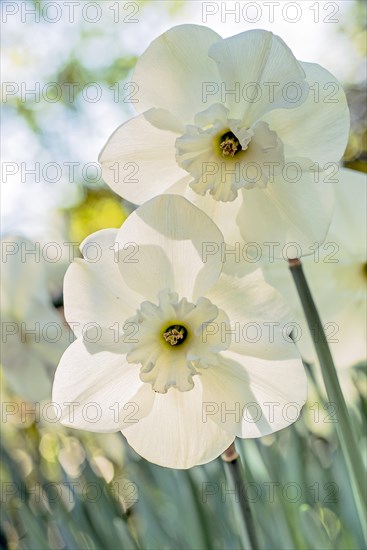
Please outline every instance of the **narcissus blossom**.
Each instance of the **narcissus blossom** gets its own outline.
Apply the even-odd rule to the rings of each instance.
[[[298,61],[285,43],[269,31],[252,30],[224,39],[209,28],[193,25],[184,25],[173,28],[154,40],[138,60],[132,79],[137,88],[134,106],[140,114],[119,127],[109,139],[100,156],[104,179],[118,194],[139,205],[152,197],[166,192],[182,194],[210,215],[222,230],[227,242],[232,243],[239,239],[257,242],[262,248],[267,241],[279,242],[278,257],[286,243],[297,242],[303,254],[311,253],[309,246],[324,239],[331,217],[333,164],[341,158],[347,142],[349,127],[349,115],[344,92],[335,77],[319,65]]]
[[[329,232],[323,246],[304,261],[304,269],[319,310],[336,366],[340,368],[345,368],[366,360],[366,325],[367,313],[366,290],[367,275],[366,240],[366,225],[367,179],[366,174],[341,167],[339,174],[339,182],[335,187],[335,210]],[[302,309],[290,274],[284,265],[270,264],[266,269],[266,278],[273,285],[277,287],[293,308],[295,317],[300,328],[297,344],[305,360],[310,363],[317,363],[317,357],[302,313]]]
[[[235,437],[258,437],[283,428],[295,420],[306,398],[306,380],[301,360],[289,334],[291,328],[288,309],[276,291],[266,284],[259,270],[240,280],[222,273],[223,236],[212,220],[182,196],[163,195],[149,201],[132,213],[119,230],[103,230],[88,237],[80,246],[85,259],[76,259],[66,274],[64,289],[65,315],[78,337],[61,358],[54,380],[53,400],[57,409],[62,411],[61,422],[71,427],[101,432],[122,431],[130,445],[141,455],[152,462],[169,467],[186,468],[212,460],[227,448]],[[99,251],[98,261],[88,261],[91,249]]]
[[[2,270],[1,287],[2,347],[1,363],[4,370],[5,380],[9,387],[20,396],[30,401],[39,401],[51,397],[52,378],[57,364],[73,338],[65,321],[53,305],[49,288],[55,288],[55,280],[51,279],[47,263],[37,251],[37,244],[22,237],[13,237],[9,236],[1,240],[1,266]]]

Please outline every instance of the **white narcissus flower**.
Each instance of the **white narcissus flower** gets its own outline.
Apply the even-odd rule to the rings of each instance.
[[[101,251],[98,262],[76,259],[66,274],[64,288],[65,315],[78,337],[61,358],[54,380],[53,400],[57,409],[62,411],[61,423],[75,428],[104,432],[121,431],[135,450],[149,461],[168,467],[186,468],[213,460],[229,446],[235,437],[258,437],[286,427],[295,420],[306,398],[306,379],[301,359],[287,333],[288,311],[278,293],[266,284],[259,270],[240,280],[222,273],[221,249],[224,237],[211,219],[182,196],[163,195],[147,202],[130,215],[119,230],[103,230],[88,237],[80,247],[86,259],[89,246]]]
[[[294,241],[299,245],[302,255],[311,253],[309,246],[324,239],[330,222],[332,205],[332,179],[329,172],[341,157],[346,147],[349,129],[349,113],[344,92],[334,76],[317,64],[300,62],[280,38],[265,30],[250,30],[224,40],[209,28],[193,25],[184,25],[173,28],[154,40],[138,60],[132,80],[138,87],[134,105],[140,114],[119,127],[109,139],[99,157],[105,181],[120,195],[138,205],[161,193],[183,194],[207,213],[217,223],[229,244],[239,240],[257,243],[267,251],[267,242],[278,242],[277,256],[289,253],[283,248]],[[294,254],[294,248],[290,248],[289,255]],[[134,175],[130,176],[135,163]]]
[[[72,335],[63,318],[53,305],[48,286],[48,269],[46,263],[33,242],[21,237],[7,237],[1,240],[1,266],[2,270],[1,289],[2,343],[1,363],[3,367],[6,381],[11,389],[20,396],[30,401],[39,401],[50,398],[54,371],[63,353],[73,339]]]
[[[367,181],[366,174],[341,167],[339,174],[339,181],[335,188],[335,211],[325,244],[315,254],[304,260],[304,269],[322,320],[336,366],[344,369],[367,359],[366,342],[366,329],[367,309],[366,290],[367,274],[366,225]],[[302,308],[289,271],[284,264],[276,264],[266,266],[266,279],[281,292],[293,308],[298,323],[301,329],[297,343],[303,357],[308,363],[317,363],[317,356],[302,313]]]

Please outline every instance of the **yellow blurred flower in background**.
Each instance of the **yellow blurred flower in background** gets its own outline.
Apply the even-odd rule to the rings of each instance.
[[[128,213],[122,204],[121,199],[109,191],[104,189],[94,190],[87,189],[84,200],[77,206],[68,210],[69,222],[69,235],[71,240],[80,243],[90,234],[99,230],[107,228],[115,228],[120,227],[126,218]]]

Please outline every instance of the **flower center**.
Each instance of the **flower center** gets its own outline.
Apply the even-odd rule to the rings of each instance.
[[[126,357],[128,362],[140,365],[140,379],[145,383],[151,383],[154,391],[165,394],[172,387],[183,392],[193,389],[194,385],[193,376],[200,374],[202,368],[208,368],[217,362],[216,354],[220,351],[228,348],[230,341],[226,338],[222,339],[221,332],[217,328],[224,323],[229,326],[226,314],[205,297],[199,297],[195,303],[190,302],[185,298],[179,299],[178,294],[167,289],[163,289],[157,296],[158,304],[147,301],[142,302],[135,315],[125,321],[126,331],[123,336],[128,348]],[[130,329],[131,325],[139,330],[132,337]]]
[[[186,328],[182,325],[172,325],[167,328],[163,334],[163,338],[172,346],[181,345],[186,339],[188,333]]]
[[[220,144],[219,146],[222,152],[222,156],[229,156],[233,157],[234,155],[242,150],[242,146],[237,138],[233,133],[234,132],[229,131],[222,135],[220,139]]]

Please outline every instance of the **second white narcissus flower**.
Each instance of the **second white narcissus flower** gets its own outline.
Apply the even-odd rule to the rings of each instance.
[[[283,428],[295,421],[306,398],[306,379],[302,363],[289,336],[288,309],[276,291],[265,283],[259,270],[241,280],[222,273],[223,235],[209,217],[181,196],[164,195],[149,201],[132,213],[119,230],[103,230],[88,237],[81,246],[85,260],[76,259],[66,274],[64,289],[65,315],[78,337],[65,353],[55,375],[53,397],[57,410],[61,410],[61,423],[75,428],[105,432],[121,430],[131,446],[143,457],[162,466],[188,468],[214,459],[232,443],[235,437],[259,437]],[[91,249],[99,251],[98,261],[87,261]]]
[[[224,39],[209,28],[195,25],[182,25],[171,29],[153,41],[138,60],[132,80],[137,92],[132,100],[139,115],[123,124],[113,133],[100,155],[104,180],[119,194],[137,205],[161,193],[180,193],[206,212],[219,226],[229,245],[239,239],[257,243],[266,251],[268,241],[279,243],[275,252],[278,258],[288,254],[284,247],[293,242],[298,244],[301,255],[313,253],[309,246],[325,237],[331,219],[333,170],[345,150],[349,129],[349,114],[344,92],[336,78],[320,65],[298,61],[282,39],[265,30],[252,30]],[[294,253],[294,247],[288,251],[291,258]]]

